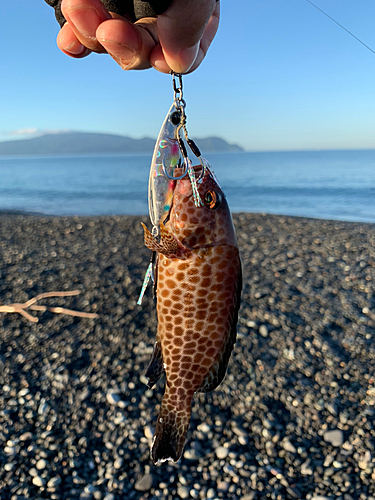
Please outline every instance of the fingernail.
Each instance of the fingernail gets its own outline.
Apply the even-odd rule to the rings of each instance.
[[[152,65],[157,71],[168,74],[171,70],[167,64],[164,58],[162,59],[155,59],[152,64]]]
[[[97,29],[99,25],[103,20],[95,8],[91,7],[83,6],[76,6],[68,9],[65,14],[68,18],[68,22],[74,25],[79,32],[83,35],[87,37],[94,37]]]
[[[186,72],[191,68],[195,61],[197,57],[199,51],[200,45],[200,43],[198,43],[192,47],[185,49],[180,51],[178,58],[178,62],[180,67],[179,71],[182,73]]]
[[[99,43],[106,49],[108,53],[114,56],[120,57],[123,61],[127,61],[131,62],[136,52],[137,51],[128,45],[120,43],[105,39],[98,39]]]
[[[77,40],[77,41],[72,42],[70,45],[64,48],[65,51],[76,56],[79,56],[84,55],[85,51],[90,52],[89,49],[88,49]]]

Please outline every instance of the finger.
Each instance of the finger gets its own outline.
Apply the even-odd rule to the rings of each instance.
[[[111,19],[110,15],[99,0],[62,0],[61,9],[64,16],[80,43],[92,51],[101,53],[106,51],[105,50],[96,39],[96,31],[99,25],[107,19]]]
[[[183,72],[175,67],[177,66],[169,66],[164,55],[161,45],[157,45],[150,56],[150,61],[152,66],[159,71],[163,73],[169,73],[172,71],[185,73],[185,74],[193,72],[202,62],[206,55],[209,48],[218,29],[220,12],[219,3],[217,3],[215,10],[210,19],[204,31],[195,60],[189,69]]]
[[[205,57],[218,29],[219,24],[220,10],[220,6],[218,1],[215,10],[208,23],[206,27],[202,38],[200,44],[199,50],[196,58],[193,64],[186,73],[192,73],[202,62]]]
[[[171,5],[164,14],[160,15],[157,20],[157,26],[161,45],[165,61],[171,70],[180,73],[186,73],[192,68],[197,59],[202,60],[217,29],[219,16],[219,6],[217,0],[174,0]],[[210,26],[203,48],[201,44],[202,39],[210,21]]]
[[[152,51],[158,43],[156,31],[156,18],[144,18],[134,24],[122,18],[108,20],[102,23],[98,28],[96,32],[96,37],[98,41],[123,69],[127,70],[134,69],[146,69],[151,67],[150,60],[150,55]]]
[[[76,36],[71,27],[68,23],[65,23],[59,32],[57,38],[57,44],[60,50],[65,53],[65,54],[75,58],[81,58],[87,56],[92,52],[80,43]]]

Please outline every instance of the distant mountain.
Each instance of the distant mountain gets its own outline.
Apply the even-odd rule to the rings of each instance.
[[[147,138],[137,139],[133,139],[129,137],[111,134],[76,132],[66,132],[62,133],[47,134],[34,138],[22,140],[16,140],[0,142],[0,156],[9,155],[57,155],[66,154],[70,155],[79,154],[134,153],[152,154],[155,143],[155,139]],[[203,139],[196,139],[197,144],[202,152],[240,152],[244,150],[239,145],[231,144],[220,138],[216,137],[210,137]]]

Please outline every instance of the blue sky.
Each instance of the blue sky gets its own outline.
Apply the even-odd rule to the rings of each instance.
[[[188,127],[191,137],[220,136],[253,151],[269,150],[375,148],[375,56],[304,0],[223,0],[221,22],[218,33],[204,62],[198,70],[184,78],[184,95],[187,102]],[[59,27],[55,21],[52,9],[41,0],[18,0],[18,2],[0,2],[0,140],[29,136],[26,132],[39,131],[74,130],[116,133],[133,137],[156,137],[172,99],[171,77],[154,71],[124,72],[108,56],[93,54],[82,60],[73,60],[58,51],[55,40]],[[315,0],[316,4],[375,50],[375,2],[371,0]]]

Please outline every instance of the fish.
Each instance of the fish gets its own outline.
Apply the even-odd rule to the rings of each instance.
[[[143,223],[145,245],[157,255],[155,270],[155,287],[158,323],[155,346],[146,374],[149,389],[153,387],[165,372],[166,384],[151,446],[151,457],[154,464],[170,460],[176,463],[182,455],[190,422],[192,400],[196,392],[210,392],[217,388],[224,378],[231,353],[235,343],[242,285],[241,261],[233,222],[227,201],[212,170],[206,162],[193,168],[201,204],[196,203],[191,180],[187,174],[175,181],[171,208],[166,218],[160,222],[159,234],[154,236]],[[179,169],[174,172],[178,178]]]

